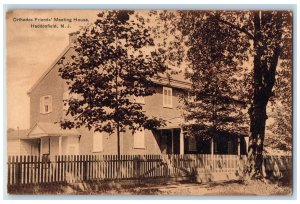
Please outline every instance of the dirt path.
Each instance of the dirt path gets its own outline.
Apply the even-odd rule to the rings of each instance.
[[[293,189],[289,186],[284,186],[272,183],[266,183],[259,181],[254,181],[247,183],[236,181],[232,181],[228,182],[219,182],[202,184],[190,182],[172,182],[150,183],[135,183],[137,184],[129,183],[109,183],[105,185],[103,183],[99,183],[72,185],[38,186],[31,188],[14,189],[12,194],[69,194],[92,195],[177,195],[181,196],[194,195],[208,196],[212,195],[216,196],[221,195],[271,195],[291,195]]]
[[[280,186],[276,184],[266,183],[258,181],[252,182],[247,184],[236,181],[231,182],[221,182],[204,184],[190,183],[172,183],[150,187],[143,187],[134,189],[132,193],[135,194],[144,194],[173,195],[183,195],[181,196],[188,195],[246,195],[250,196],[261,195],[291,195],[292,189],[289,187],[284,186]]]

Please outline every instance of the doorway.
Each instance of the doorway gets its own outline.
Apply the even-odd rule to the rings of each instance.
[[[164,129],[160,131],[160,145],[161,153],[164,154],[180,154],[180,129]]]

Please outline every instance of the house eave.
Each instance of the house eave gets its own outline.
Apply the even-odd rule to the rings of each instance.
[[[177,80],[172,78],[170,79],[163,77],[155,77],[152,81],[157,84],[165,86],[174,87],[172,88],[186,89],[190,89],[191,87],[191,83]]]

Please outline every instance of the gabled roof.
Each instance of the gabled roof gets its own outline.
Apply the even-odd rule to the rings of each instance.
[[[80,133],[75,129],[62,129],[58,123],[41,122],[37,122],[34,127],[30,129],[30,130],[27,135],[27,138],[38,138],[50,136],[80,136]]]
[[[155,79],[153,79],[154,82],[163,85],[168,85],[179,88],[188,88],[192,85],[191,84],[188,80],[186,80],[183,73],[182,72],[177,74],[172,74],[171,77],[167,77],[166,74],[163,74],[159,77]],[[50,66],[36,82],[30,89],[27,93],[28,94],[30,94],[37,86],[47,75],[55,66],[64,55],[72,48],[72,44],[69,44],[54,61]]]
[[[69,44],[61,53],[54,61],[50,66],[43,74],[35,83],[29,90],[27,93],[28,94],[30,94],[37,86],[47,75],[55,66],[64,55],[70,50],[71,46]]]
[[[182,72],[177,74],[173,74],[169,77],[166,76],[166,74],[161,75],[158,77],[152,79],[152,81],[158,84],[165,85],[177,88],[186,89],[192,88],[191,87],[191,82],[186,79],[185,78]]]

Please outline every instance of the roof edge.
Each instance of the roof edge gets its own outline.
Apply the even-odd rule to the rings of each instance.
[[[48,74],[54,67],[58,62],[72,47],[69,43],[67,46],[54,61],[49,67],[39,78],[31,88],[27,91],[27,95],[29,95],[38,85]]]
[[[190,82],[186,82],[179,80],[176,79],[172,77],[169,79],[166,77],[159,76],[155,79],[153,80],[154,82],[155,83],[163,85],[170,85],[177,88],[181,88],[185,89],[190,86],[191,86],[191,84]],[[39,78],[34,84],[27,92],[27,95],[29,95],[39,84],[48,74],[54,67],[63,56],[72,48],[73,48],[72,44],[68,44],[67,46],[54,61],[49,67]],[[176,83],[172,85],[167,82],[171,82]]]
[[[166,77],[159,76],[159,77],[154,78],[153,82],[157,84],[164,85],[176,88],[187,89],[189,89],[191,87],[192,83],[184,81],[179,80],[172,78],[169,79]]]

